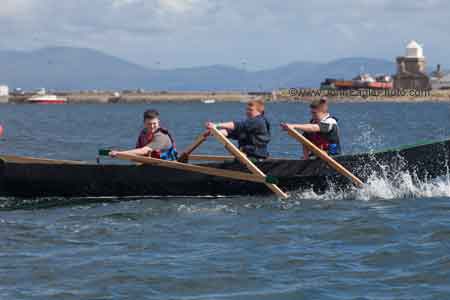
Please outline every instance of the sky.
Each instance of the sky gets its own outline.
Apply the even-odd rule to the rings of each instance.
[[[409,40],[415,39],[423,46],[430,65],[440,63],[450,68],[450,59],[447,48],[450,43],[450,0],[344,0],[340,1],[332,0],[158,0],[0,0],[0,49],[16,49],[25,50],[53,46],[83,47],[96,49],[151,68],[172,68],[224,64],[253,70],[274,67],[297,61],[325,62],[346,57],[368,57],[394,60],[396,56],[403,55],[405,46]]]

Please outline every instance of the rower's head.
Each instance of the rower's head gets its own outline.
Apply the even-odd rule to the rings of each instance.
[[[159,112],[156,110],[152,109],[144,112],[144,127],[148,130],[152,132],[156,132],[160,127]]]
[[[328,114],[328,101],[326,97],[323,97],[319,99],[321,100],[314,100],[310,105],[310,109],[312,118],[319,121],[320,120]]]
[[[248,102],[246,110],[246,114],[248,118],[253,118],[258,116],[264,114],[265,107],[263,99],[255,99]]]

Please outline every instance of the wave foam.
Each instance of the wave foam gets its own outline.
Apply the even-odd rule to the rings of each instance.
[[[371,176],[362,189],[353,188],[350,190],[344,190],[338,189],[332,186],[326,192],[318,194],[311,190],[298,192],[295,196],[299,199],[328,200],[361,200],[365,201],[376,200],[386,200],[406,198],[425,198],[450,197],[450,174],[431,180],[418,180],[415,175],[405,172],[398,174],[393,181],[381,176]]]

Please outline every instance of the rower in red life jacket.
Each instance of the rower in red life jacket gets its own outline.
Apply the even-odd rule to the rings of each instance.
[[[141,132],[136,143],[136,148],[131,150],[123,151],[111,151],[109,155],[113,157],[120,153],[138,155],[167,160],[177,160],[177,153],[174,139],[167,129],[161,128],[160,125],[159,112],[155,110],[147,110],[144,114],[144,127]]]
[[[339,134],[338,120],[330,115],[328,111],[328,102],[326,97],[323,97],[319,100],[313,101],[310,106],[312,118],[309,124],[292,124],[282,123],[281,126],[284,130],[289,126],[304,132],[304,136],[321,149],[325,151],[330,155],[337,155],[341,153],[340,139]],[[303,147],[304,159],[308,159],[314,155],[305,147]]]

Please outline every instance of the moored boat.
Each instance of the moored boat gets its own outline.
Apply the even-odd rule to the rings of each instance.
[[[128,164],[101,164],[73,161],[62,161],[2,155],[0,159],[0,196],[7,197],[93,197],[160,196],[214,196],[253,195],[270,194],[270,190],[264,184],[209,175],[183,170],[176,170],[160,166]],[[336,160],[364,181],[375,175],[393,179],[401,172],[408,172],[418,180],[430,179],[447,174],[450,145],[450,140],[440,142],[426,143],[371,153],[336,156]],[[283,159],[269,159],[255,164],[268,175],[278,179],[278,185],[286,191],[313,189],[320,192],[332,186],[342,188],[351,188],[351,183],[345,178],[329,167],[324,161],[316,159],[305,160]],[[225,170],[248,172],[242,164],[232,161],[204,163],[198,165]]]
[[[55,95],[45,94],[43,95],[35,95],[27,99],[26,100],[27,103],[42,104],[63,104],[67,103],[67,98]]]
[[[367,88],[372,89],[385,89],[383,90],[389,89],[393,89],[393,83],[391,82],[380,82],[376,81],[378,82],[373,82],[367,83]]]
[[[350,80],[336,80],[334,83],[334,87],[337,89],[349,89],[354,88],[354,82]]]
[[[369,74],[361,74],[350,80],[339,80],[328,78],[323,82],[321,83],[321,87],[327,89],[339,89],[343,90],[348,89],[393,89],[393,82],[391,77],[386,75],[376,76],[378,77],[374,78]]]
[[[216,100],[212,98],[211,99],[207,99],[201,100],[202,103],[207,104],[212,104],[216,103]]]

